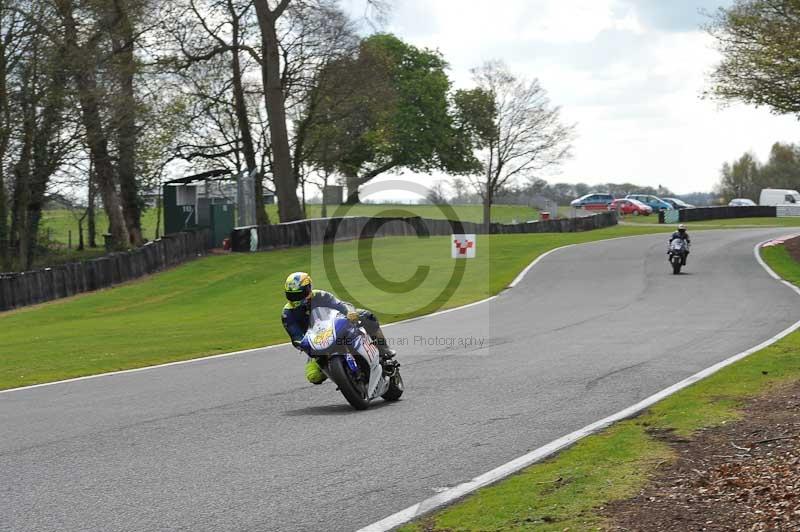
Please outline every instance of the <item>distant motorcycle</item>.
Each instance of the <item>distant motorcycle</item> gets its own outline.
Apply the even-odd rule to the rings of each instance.
[[[350,322],[344,315],[333,309],[317,308],[312,311],[311,320],[312,324],[300,344],[301,349],[316,360],[326,375],[333,381],[349,403],[357,410],[366,410],[373,399],[380,397],[387,401],[397,401],[403,393],[404,387],[398,364],[395,360],[382,359],[377,348],[364,328]]]
[[[676,238],[670,242],[668,250],[668,258],[673,270],[673,274],[680,274],[682,266],[686,265],[686,258],[688,254],[688,244],[684,239]]]

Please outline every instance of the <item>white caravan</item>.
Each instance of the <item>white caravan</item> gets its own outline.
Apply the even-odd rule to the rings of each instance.
[[[765,206],[794,205],[800,205],[800,194],[796,190],[784,189],[772,189],[768,188],[762,190],[760,196],[759,205]]]

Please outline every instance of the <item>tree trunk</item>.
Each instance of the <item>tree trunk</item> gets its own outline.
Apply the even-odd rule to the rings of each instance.
[[[279,202],[279,216],[282,223],[302,219],[302,213],[296,190],[297,185],[292,174],[292,169],[288,134],[286,122],[285,103],[280,68],[280,60],[276,27],[276,21],[288,5],[290,0],[282,0],[274,10],[270,10],[267,0],[256,0],[255,5],[261,34],[262,56],[262,80],[264,88],[265,104],[269,121],[270,136],[273,159],[273,174],[277,198]]]
[[[9,138],[9,104],[7,98],[6,67],[6,57],[5,42],[0,38],[0,161],[5,161]],[[0,162],[0,270],[10,270],[9,246],[9,231],[7,201],[5,183],[5,165]],[[0,12],[5,10],[5,2],[0,0]]]
[[[307,209],[306,194],[305,181],[301,182],[301,204],[304,217],[307,217]]]
[[[35,104],[32,100],[34,96],[34,89],[30,87],[29,82],[35,76],[30,72],[25,72],[22,87],[23,96],[21,100],[23,119],[22,143],[21,143],[19,159],[13,168],[14,180],[14,192],[12,200],[12,215],[11,238],[16,244],[17,264],[20,269],[24,270],[27,262],[29,240],[27,211],[30,195],[30,179],[35,127]]]
[[[120,188],[123,213],[128,233],[128,242],[137,247],[143,244],[141,225],[141,208],[136,177],[136,111],[137,105],[134,92],[134,79],[135,69],[133,28],[124,3],[120,0],[114,0],[115,27],[111,28],[113,35],[112,46],[115,57],[115,65],[120,88],[114,103],[116,113],[115,120],[118,155],[117,169]]]
[[[16,244],[17,264],[20,269],[24,269],[26,258],[28,254],[27,247],[29,241],[28,236],[28,229],[27,208],[29,195],[30,163],[31,152],[29,135],[25,133],[20,158],[13,170],[15,180],[12,204],[12,214],[11,239]]]
[[[360,179],[356,176],[346,176],[345,180],[346,182],[347,194],[347,198],[344,204],[353,205],[360,203],[359,190],[359,185]]]
[[[325,190],[326,190],[328,186],[329,174],[327,169],[324,170],[322,193],[321,216],[323,218],[327,218],[327,207]]]
[[[486,194],[484,195],[483,202],[483,222],[485,229],[486,233],[488,234],[490,228],[491,220],[491,208],[493,199],[491,190],[487,190]]]
[[[78,244],[77,251],[82,251],[85,249],[83,231],[83,221],[86,216],[86,212],[82,217],[78,219]]]
[[[8,213],[4,179],[3,165],[0,163],[0,271],[4,271],[9,269],[9,236]],[[4,160],[4,153],[0,153],[0,160]]]
[[[234,106],[241,137],[242,145],[248,172],[256,170],[256,175],[254,179],[254,184],[256,215],[256,225],[262,225],[270,224],[264,205],[264,197],[263,182],[260,169],[258,167],[245,96],[239,53],[240,28],[239,19],[232,1],[228,0],[228,8],[230,13],[232,25],[232,62]]]
[[[71,0],[55,0],[65,26],[65,46],[67,47],[68,63],[76,83],[83,124],[86,131],[86,139],[95,167],[97,184],[108,216],[113,249],[122,249],[128,246],[129,236],[122,210],[120,199],[115,186],[114,169],[108,149],[108,140],[103,129],[95,77],[95,66],[91,60],[93,55],[92,50],[85,50],[78,45],[77,32]]]
[[[97,248],[96,237],[96,221],[95,216],[96,208],[95,204],[96,198],[96,190],[93,163],[90,159],[89,179],[88,183],[87,222],[88,244],[90,248]]]

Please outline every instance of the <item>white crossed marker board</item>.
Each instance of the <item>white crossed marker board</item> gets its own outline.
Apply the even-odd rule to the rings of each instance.
[[[455,235],[452,235],[452,258],[456,259],[463,258],[474,258],[476,254],[476,238],[475,234],[469,234]]]

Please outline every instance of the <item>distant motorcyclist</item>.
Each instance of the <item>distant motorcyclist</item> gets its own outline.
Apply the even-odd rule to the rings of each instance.
[[[686,266],[687,259],[689,252],[691,241],[685,224],[679,224],[677,230],[671,236],[669,241],[670,243],[677,239],[683,240],[686,244],[685,248],[685,252],[682,259],[682,265]]]
[[[389,347],[377,319],[373,313],[364,309],[356,309],[352,304],[339,300],[331,293],[321,290],[313,290],[311,277],[306,272],[294,272],[287,277],[285,284],[285,295],[288,301],[282,312],[282,322],[285,329],[290,338],[292,345],[299,349],[300,342],[311,325],[310,316],[313,309],[322,307],[334,309],[346,316],[352,323],[360,323],[371,337],[377,346],[382,358],[390,359],[397,354]],[[305,367],[305,373],[307,380],[313,384],[320,384],[326,380],[326,376],[314,358],[309,358]]]

